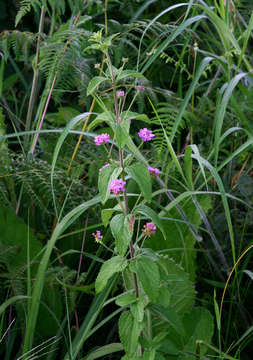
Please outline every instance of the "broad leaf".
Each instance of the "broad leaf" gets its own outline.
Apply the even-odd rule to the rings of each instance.
[[[146,165],[139,163],[135,163],[125,169],[128,174],[131,178],[137,182],[146,201],[149,202],[151,201],[152,193],[151,177],[149,172],[147,169]]]
[[[119,327],[119,333],[120,339],[125,350],[128,356],[134,356],[137,350],[138,346],[138,339],[141,332],[143,328],[143,323],[136,321],[136,320],[133,316],[130,311],[125,311],[127,312],[122,313],[120,317],[118,325]]]
[[[103,209],[101,212],[101,216],[104,227],[106,227],[108,224],[113,214],[116,210],[114,209]]]
[[[114,166],[110,165],[105,167],[99,172],[98,185],[99,193],[103,204],[107,201],[110,192],[108,188],[111,181],[117,178],[120,174],[122,172],[122,168],[115,168]]]
[[[127,130],[123,123],[124,122],[122,122],[118,124],[113,128],[115,128],[115,132],[116,142],[119,148],[122,149],[123,149],[126,144],[128,140],[129,135]]]
[[[92,79],[89,84],[87,90],[87,95],[91,95],[98,87],[101,83],[106,81],[109,80],[105,77],[97,76],[93,78]]]
[[[120,255],[124,256],[130,243],[132,236],[132,230],[130,224],[130,218],[132,215],[125,216],[124,214],[118,214],[113,217],[110,223],[111,230],[113,235],[115,239],[116,246],[116,250]]]
[[[196,359],[196,356],[190,356],[189,353],[193,353],[196,354],[196,341],[202,341],[206,343],[211,343],[213,332],[214,331],[213,318],[209,311],[207,309],[200,307],[196,307],[189,313],[184,315],[183,322],[186,334],[185,339],[185,345],[183,351],[185,354],[184,356],[183,354],[178,358],[184,360]],[[206,346],[200,345],[198,351],[199,355],[204,355],[207,349]]]
[[[116,81],[122,80],[123,79],[129,77],[139,78],[144,80],[147,79],[143,76],[144,75],[136,71],[132,70],[124,70],[120,72],[116,79]]]
[[[139,280],[146,294],[152,302],[156,303],[159,293],[160,279],[160,275],[158,265],[152,260],[148,257],[144,256],[142,256],[135,259],[135,260],[130,263],[130,270],[136,273]]]
[[[96,279],[95,284],[96,293],[98,293],[102,291],[106,286],[108,281],[114,274],[124,270],[127,265],[127,260],[119,256],[115,256],[105,262],[102,266]]]
[[[115,302],[118,306],[123,307],[124,307],[136,302],[137,299],[135,293],[133,292],[127,292],[118,296]]]

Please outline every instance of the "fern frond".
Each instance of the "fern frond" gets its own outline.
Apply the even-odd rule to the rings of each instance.
[[[25,15],[31,11],[31,7],[35,7],[35,5],[41,6],[41,4],[39,0],[21,0],[20,4],[21,6],[16,16],[15,23],[15,27],[17,26],[20,21]]]
[[[154,130],[155,136],[154,140],[154,144],[158,152],[159,159],[161,157],[164,151],[167,146],[167,142],[164,134],[163,128],[169,138],[178,113],[178,106],[172,103],[168,102],[157,103],[157,106],[156,110],[157,114],[154,118],[151,119],[152,123],[157,124],[159,127]],[[178,129],[178,134],[185,126],[185,121],[182,117]],[[162,123],[163,129],[160,128]]]
[[[0,39],[0,49],[3,53],[6,61],[10,55],[10,51],[12,50],[15,56],[17,61],[22,61],[26,63],[26,64],[30,63],[30,50],[35,43],[38,35],[30,32],[22,32],[15,30],[13,31],[5,31],[1,34]]]

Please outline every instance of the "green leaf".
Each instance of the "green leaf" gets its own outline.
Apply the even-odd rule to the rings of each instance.
[[[156,212],[147,206],[145,205],[140,204],[135,208],[134,213],[137,214],[139,213],[144,215],[150,218],[154,224],[158,227],[164,236],[165,238],[166,236],[164,230],[164,228],[162,222]]]
[[[145,305],[143,299],[139,298],[138,297],[138,301],[130,305],[130,310],[134,318],[135,319],[139,322],[142,322],[144,318],[144,311]]]
[[[123,347],[121,343],[113,343],[100,347],[97,349],[91,352],[89,355],[82,359],[83,360],[94,360],[100,358],[104,356],[109,355],[116,352],[124,350],[123,349]]]
[[[175,311],[171,308],[166,308],[166,309],[161,306],[157,305],[151,305],[151,310],[154,316],[158,317],[163,320],[171,326],[178,334],[178,335],[183,336],[184,334],[185,333],[183,324],[181,319]]]
[[[107,201],[110,192],[108,188],[111,181],[118,178],[118,177],[122,171],[122,168],[115,168],[114,166],[110,165],[106,167],[105,167],[99,172],[98,185],[99,192],[101,199],[102,204],[103,204]]]
[[[140,78],[141,79],[145,80],[147,79],[143,76],[144,75],[136,71],[132,70],[124,70],[120,72],[116,79],[116,81],[118,81],[128,77]]]
[[[115,128],[115,132],[116,142],[119,148],[122,149],[123,149],[126,144],[128,140],[129,135],[128,131],[129,131],[129,123],[128,126],[128,130],[126,125],[124,122],[122,122],[118,124],[113,128]]]
[[[190,279],[194,280],[195,276],[196,262],[196,252],[194,248],[196,241],[187,224],[181,221],[181,217],[176,208],[172,208],[168,214],[169,222],[166,218],[161,220],[163,230],[162,235],[158,229],[155,234],[146,240],[144,246],[153,249],[154,251],[167,250],[167,254],[174,259],[176,263],[180,263],[184,270],[190,274]],[[190,223],[195,225],[195,229],[197,232],[202,220],[201,216],[192,201],[181,201],[181,207]],[[205,213],[211,208],[211,198],[207,195],[197,196],[197,200]],[[165,217],[165,212],[160,216]],[[153,222],[158,226],[152,218]]]
[[[124,269],[127,265],[127,260],[119,256],[115,256],[105,262],[102,266],[96,279],[95,284],[96,293],[100,292],[106,287],[107,283],[107,282],[114,274],[124,270]]]
[[[106,227],[108,224],[113,214],[116,210],[114,209],[103,209],[101,212],[101,216],[104,227]]]
[[[132,292],[127,292],[118,296],[115,302],[118,306],[123,307],[127,306],[135,302],[136,302],[137,299],[135,294]]]
[[[152,195],[152,191],[151,178],[149,171],[147,169],[146,165],[140,163],[136,163],[126,168],[125,170],[130,177],[137,182],[145,199],[147,202],[151,202]]]
[[[196,307],[189,313],[184,315],[183,322],[184,326],[186,335],[184,340],[185,344],[183,351],[185,355],[181,354],[180,360],[185,360],[196,359],[195,355],[191,356],[185,354],[190,353],[196,354],[196,341],[202,341],[210,344],[211,342],[214,329],[213,321],[213,317],[207,309],[200,307]],[[203,345],[199,347],[199,355],[204,355],[207,349],[207,347]]]
[[[111,230],[113,235],[115,239],[116,246],[116,250],[120,255],[124,256],[130,243],[132,236],[132,230],[129,223],[130,217],[133,215],[129,215],[125,216],[124,214],[119,214],[114,216],[110,223]]]
[[[185,170],[186,178],[188,182],[188,186],[190,190],[193,190],[192,173],[192,160],[191,153],[192,155],[192,150],[191,146],[187,146],[184,155],[184,166]]]
[[[107,81],[109,80],[105,77],[99,76],[97,76],[93,78],[92,79],[89,84],[87,90],[87,95],[91,95],[98,87],[102,82]]]
[[[160,269],[160,275],[161,281],[167,288],[170,294],[170,307],[176,312],[181,315],[188,311],[192,309],[194,303],[195,297],[195,291],[193,282],[189,280],[189,274],[185,272],[182,268],[171,259],[166,256],[161,256],[157,263]],[[158,297],[158,303],[160,303],[160,297]]]
[[[91,131],[92,130],[102,123],[105,122],[110,126],[112,127],[112,125],[116,123],[116,119],[115,114],[109,111],[105,111],[107,112],[100,113],[89,125],[88,124],[87,131]]]
[[[156,263],[148,257],[144,256],[142,256],[137,258],[132,262],[130,264],[130,269],[131,271],[136,273],[139,280],[146,294],[152,302],[156,303],[159,293],[160,280],[160,276],[159,269]]]
[[[141,332],[143,328],[143,323],[138,322],[133,316],[130,311],[125,311],[127,312],[122,313],[120,317],[118,325],[119,327],[119,333],[120,339],[125,350],[128,356],[134,356],[136,351],[137,351],[138,345],[138,339]]]
[[[123,111],[121,115],[122,120],[128,120],[128,121],[130,125],[130,120],[138,120],[143,121],[147,123],[151,123],[151,122],[147,116],[146,114],[140,114],[135,112],[127,111]]]

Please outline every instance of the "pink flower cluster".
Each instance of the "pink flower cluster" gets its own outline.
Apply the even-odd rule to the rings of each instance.
[[[117,195],[121,192],[125,192],[125,188],[126,182],[121,179],[115,179],[110,182],[109,187],[108,186],[109,191],[111,191],[116,195]]]
[[[153,175],[155,177],[159,175],[160,174],[160,170],[157,168],[148,167],[147,169],[151,175]]]
[[[116,92],[116,96],[117,98],[124,97],[125,96],[125,92],[122,90]]]
[[[99,242],[97,243],[101,242],[101,241],[103,237],[101,234],[101,231],[97,230],[96,229],[96,233],[92,233],[92,234],[94,237],[96,242]]]
[[[142,85],[137,85],[137,88],[141,91],[145,91],[145,87],[141,86]]]
[[[151,141],[154,136],[155,138],[155,135],[151,132],[153,131],[146,129],[148,128],[143,128],[142,130],[141,128],[138,134],[139,136],[142,140],[142,141],[146,142],[144,141]]]
[[[107,143],[109,141],[110,135],[106,133],[102,133],[101,135],[95,136],[94,141],[97,146],[102,145],[100,144]]]
[[[142,231],[145,235],[150,236],[155,234],[156,228],[155,224],[151,222],[149,222],[145,224],[142,230]]]

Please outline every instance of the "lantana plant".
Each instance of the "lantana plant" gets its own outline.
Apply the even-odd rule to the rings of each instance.
[[[171,260],[149,248],[145,248],[145,243],[159,231],[160,237],[165,238],[165,233],[162,220],[152,207],[152,183],[162,175],[160,169],[151,167],[141,152],[141,147],[150,145],[155,137],[151,124],[146,115],[133,112],[132,107],[136,98],[141,91],[145,91],[145,77],[139,72],[124,69],[126,60],[118,70],[113,66],[109,52],[109,48],[113,39],[117,34],[103,40],[101,30],[91,38],[92,45],[88,47],[104,52],[106,68],[101,70],[102,74],[93,78],[88,87],[88,95],[94,96],[102,111],[89,126],[88,130],[93,130],[101,125],[108,126],[113,134],[112,140],[107,133],[95,136],[94,141],[97,146],[103,144],[109,148],[107,163],[98,170],[98,185],[101,202],[104,207],[101,214],[103,223],[105,228],[96,231],[93,236],[98,243],[103,244],[103,234],[108,226],[114,241],[113,257],[103,263],[95,282],[95,289],[97,294],[106,290],[109,283],[118,279],[117,274],[121,275],[123,293],[116,296],[115,301],[122,310],[118,323],[119,337],[125,354],[121,359],[128,360],[144,359],[149,360],[165,360],[170,356],[175,359],[175,355],[179,354],[182,344],[178,343],[177,335],[184,337],[186,333],[183,323],[184,311],[178,312],[172,300],[174,289],[171,285],[176,279],[181,281],[179,289],[185,286],[185,294],[180,294],[181,297],[189,297],[183,309],[191,309],[194,297],[194,290],[193,285],[189,280],[187,274]],[[135,182],[139,189],[139,194],[128,194],[128,185],[130,181]],[[137,132],[133,123],[136,119],[146,121],[149,127],[143,127]],[[112,106],[106,106],[104,99],[104,92],[112,98]],[[112,208],[106,209],[107,200],[115,201],[116,205]],[[107,90],[99,91],[101,84],[106,85]],[[116,147],[118,151],[111,151]]]

